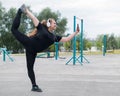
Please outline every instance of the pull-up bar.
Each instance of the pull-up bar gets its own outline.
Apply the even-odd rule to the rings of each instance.
[[[84,58],[89,64],[89,62],[83,55],[83,19],[81,19],[78,17],[74,16],[74,24],[73,28],[75,30],[73,30],[75,33],[76,29],[76,19],[80,20],[81,22],[81,27],[80,31],[81,29],[80,38],[80,56],[78,57],[76,57],[76,35],[73,39],[73,57],[71,57],[71,59],[65,64],[67,65],[72,59],[73,61],[73,65],[77,64],[76,63],[77,60],[82,66],[83,60]]]
[[[83,36],[83,19],[81,19],[81,27],[80,40],[80,55],[78,56],[78,60],[79,59],[81,63],[83,63],[83,59],[85,59],[87,62],[88,64],[89,62],[83,55],[83,45],[84,47],[83,43],[84,45]]]
[[[83,63],[79,62],[78,58],[76,56],[76,36],[74,36],[73,41],[73,55],[70,60],[65,64],[67,65],[72,59],[73,61],[73,65],[77,64],[76,63],[77,60],[81,65]],[[73,29],[74,33],[76,30],[76,16],[74,16]]]

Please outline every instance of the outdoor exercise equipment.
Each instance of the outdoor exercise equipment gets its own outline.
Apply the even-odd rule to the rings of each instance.
[[[80,56],[78,56],[78,60],[79,59],[82,64],[83,62],[83,58],[88,64],[89,62],[85,57],[83,54],[83,43],[84,45],[83,36],[83,19],[80,19],[81,23],[81,27],[80,40]],[[78,17],[78,19],[79,19],[79,18]]]
[[[81,29],[80,38],[80,56],[76,57],[76,35],[73,39],[73,57],[65,64],[67,65],[72,59],[73,61],[73,65],[77,64],[76,63],[77,60],[82,66],[83,60],[84,58],[87,62],[88,64],[89,62],[83,55],[83,19],[79,19],[78,17],[74,16],[74,24],[73,29],[75,30],[73,30],[75,33],[76,29],[76,19],[80,20],[81,22],[81,27],[80,31]]]
[[[57,42],[53,43],[55,44],[55,60],[59,59],[58,58],[58,47],[59,43]]]
[[[61,43],[58,42],[56,42],[54,43],[55,47],[55,60],[58,60],[58,58],[61,59],[65,59],[65,57],[59,57],[59,44]]]
[[[8,57],[13,63],[14,59],[9,55],[9,53],[6,48],[0,48],[1,53],[2,51],[2,56],[4,63],[6,60],[6,56],[8,56]]]
[[[41,53],[36,56],[36,58],[41,58],[46,56],[48,58],[52,57],[50,56],[50,52],[43,52],[45,53]]]
[[[105,56],[106,50],[107,41],[107,37],[108,36],[104,35],[103,40],[103,50],[102,48],[103,52],[103,56]]]
[[[67,61],[66,65],[71,61],[73,60],[73,65],[75,65],[77,60],[80,64],[82,64],[78,59],[76,56],[76,36],[74,36],[73,41],[73,55],[69,61]],[[74,33],[76,30],[76,16],[74,16],[73,29]]]

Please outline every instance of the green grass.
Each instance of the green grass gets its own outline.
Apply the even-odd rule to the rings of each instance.
[[[101,55],[99,54],[103,55],[103,52],[101,51],[93,51],[95,52],[89,51],[84,51],[83,54],[86,55]],[[120,54],[120,49],[118,50],[113,50],[115,51],[111,50],[107,51],[106,54]],[[60,56],[69,56],[73,54],[73,52],[59,52]],[[79,55],[81,53],[77,52],[76,51],[76,55]]]
[[[83,54],[86,55],[100,55],[101,54],[102,56],[103,52],[101,51],[93,51],[95,52],[89,51],[84,51]],[[113,50],[115,51],[111,50],[107,50],[106,54],[120,54],[120,49],[118,50]],[[72,56],[73,52],[59,52],[59,55],[62,56]],[[25,53],[20,54],[22,53],[18,54],[13,54],[11,55],[20,56],[25,56]],[[76,51],[76,55],[79,55],[81,53],[77,52]],[[53,56],[54,54],[54,52],[49,53]]]

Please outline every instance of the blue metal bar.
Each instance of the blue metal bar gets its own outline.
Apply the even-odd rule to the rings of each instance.
[[[106,47],[107,37],[108,36],[104,35],[103,40],[103,56],[105,56],[106,51]]]
[[[55,60],[59,59],[58,58],[58,44],[60,43],[56,42],[55,43]]]
[[[83,62],[83,19],[81,19],[81,28],[80,41],[80,52],[81,56],[80,61]]]
[[[76,36],[74,36],[73,41],[73,65],[75,65],[76,61]],[[73,30],[75,33],[76,29],[76,16],[74,16],[74,21]]]
[[[83,55],[83,45],[84,47],[83,43],[84,45],[83,36],[83,19],[81,19],[81,27],[80,40],[80,56],[77,58],[79,59],[82,64],[83,62],[83,60],[84,58],[87,62],[88,64],[89,62]]]

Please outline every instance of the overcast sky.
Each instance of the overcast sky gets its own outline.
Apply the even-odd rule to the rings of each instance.
[[[86,37],[91,38],[96,38],[97,35],[102,34],[109,34],[113,33],[116,35],[120,36],[120,0],[0,0],[2,2],[2,6],[6,8],[6,9],[10,9],[12,7],[18,8],[24,3],[29,6],[31,6],[31,9],[35,12],[39,12],[43,9],[47,7],[49,7],[51,10],[56,12],[58,9],[62,16],[62,17],[66,17],[68,20],[68,24],[67,26],[69,30],[66,31],[66,33],[70,33],[73,32],[73,16],[76,16],[83,19],[84,25],[84,33]],[[77,23],[80,23],[79,19],[78,21],[77,19]]]

